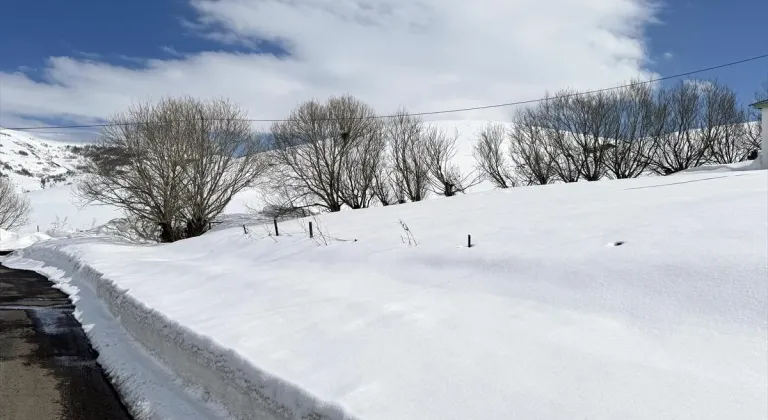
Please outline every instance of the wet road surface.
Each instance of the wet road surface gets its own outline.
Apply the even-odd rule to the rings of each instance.
[[[131,418],[96,361],[96,352],[92,349],[82,328],[72,315],[73,307],[64,293],[51,287],[52,283],[45,278],[33,272],[8,269],[0,264],[0,420],[127,420]]]

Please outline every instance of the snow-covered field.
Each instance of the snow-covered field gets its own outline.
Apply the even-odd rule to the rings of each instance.
[[[122,213],[115,207],[95,205],[81,206],[76,196],[72,185],[64,185],[31,192],[27,193],[32,206],[31,222],[19,230],[23,232],[34,232],[38,227],[42,233],[48,230],[70,231],[87,230],[106,223],[115,218],[122,217]]]
[[[9,258],[4,264],[43,271],[73,296],[80,316],[106,365],[141,418],[217,418],[224,408],[239,418],[407,420],[488,419],[768,419],[768,171],[693,174],[491,191],[412,204],[324,215],[313,221],[318,237],[311,241],[299,222],[281,223],[281,237],[268,236],[269,226],[251,226],[247,236],[241,227],[217,230],[199,238],[161,246],[131,246],[102,239],[72,238],[38,243]],[[126,340],[160,361],[155,369],[194,394],[163,392],[162,376],[140,371],[141,363],[125,363],[133,355],[118,340]],[[414,238],[409,246],[401,221],[407,224]],[[474,247],[465,247],[470,233]],[[197,398],[217,404],[196,404]],[[140,383],[152,384],[142,393]]]

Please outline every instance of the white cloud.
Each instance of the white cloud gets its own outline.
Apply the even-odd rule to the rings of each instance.
[[[674,54],[671,52],[666,52],[663,54],[663,58],[666,60],[670,60],[674,58]]]
[[[184,55],[177,50],[171,46],[162,46],[161,45],[160,50],[172,56],[176,57],[180,57]]]
[[[705,89],[709,88],[713,86],[713,82],[705,80],[691,79],[687,79],[682,81],[687,85],[695,86],[701,89]]]
[[[653,18],[653,9],[646,0],[477,0],[470,2],[463,0],[190,0],[200,19],[185,26],[219,42],[257,45],[264,39],[279,41],[292,54],[288,57],[211,51],[160,60],[147,60],[140,69],[69,57],[50,57],[45,73],[45,82],[35,81],[20,73],[0,73],[2,122],[20,116],[65,117],[82,122],[104,117],[138,100],[157,98],[164,95],[227,96],[243,105],[252,118],[282,118],[302,100],[349,92],[369,102],[381,112],[388,112],[403,104],[413,112],[474,106],[536,98],[558,88],[594,88],[610,86],[637,76],[645,76],[646,55],[642,30]],[[440,118],[508,118],[510,109],[495,109],[444,116]]]

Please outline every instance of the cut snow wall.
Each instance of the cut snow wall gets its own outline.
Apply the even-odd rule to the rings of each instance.
[[[226,408],[231,416],[244,420],[353,420],[342,409],[334,405],[321,402],[295,386],[259,370],[232,350],[224,348],[207,337],[199,335],[151,308],[147,307],[113,282],[92,268],[82,263],[53,242],[19,251],[18,255],[22,258],[40,262],[65,272],[68,277],[76,278],[89,285],[111,313],[138,342],[182,379],[187,387],[200,391],[205,399]]]

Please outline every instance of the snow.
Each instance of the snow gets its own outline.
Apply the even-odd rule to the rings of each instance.
[[[22,235],[15,232],[11,232],[0,228],[0,251],[7,250],[14,250],[24,248],[38,242],[50,239],[48,235],[41,233],[37,233]]]
[[[29,238],[34,237],[33,233],[43,232],[50,236],[58,237],[93,228],[122,215],[116,208],[105,206],[92,206],[79,207],[74,192],[74,184],[82,173],[81,170],[86,158],[66,147],[84,145],[46,140],[27,133],[0,128],[0,176],[8,176],[18,192],[25,194],[30,201],[33,210],[28,225],[21,227],[18,231]],[[45,189],[41,183],[41,179],[47,179]]]
[[[32,211],[29,224],[19,229],[20,232],[36,232],[38,228],[42,232],[47,232],[50,236],[59,237],[75,232],[95,228],[123,215],[119,209],[111,206],[93,204],[85,206],[79,205],[79,201],[75,194],[75,187],[71,185],[63,185],[30,192],[26,194],[31,203]]]
[[[704,172],[726,172],[749,171],[759,170],[768,168],[763,168],[761,162],[761,156],[758,156],[758,158],[754,160],[735,163],[727,164],[712,164],[695,167],[680,172],[677,174],[682,174]]]
[[[55,282],[55,287],[67,293],[76,307],[74,314],[98,352],[98,361],[118,391],[136,420],[201,419],[223,420],[228,418],[223,408],[211,403],[204,403],[199,395],[195,395],[178,385],[180,379],[171,371],[157,362],[153,356],[130,336],[121,323],[102,302],[106,300],[104,295],[100,295],[104,288],[88,280],[82,275],[69,277],[62,270],[33,261],[13,262],[14,258],[10,256],[4,264],[18,268],[37,271]],[[72,261],[58,261],[62,265]]]
[[[64,185],[72,183],[74,178],[82,172],[79,168],[85,163],[85,158],[66,147],[78,144],[45,140],[29,133],[10,130],[0,128],[0,173],[9,177],[19,191],[33,191],[42,189],[41,179],[45,178],[49,180],[45,185]]]
[[[760,419],[768,418],[768,218],[768,171],[706,173],[490,191],[411,204],[323,215],[314,219],[317,238],[309,240],[300,221],[282,222],[280,236],[269,235],[270,225],[220,229],[198,238],[155,247],[119,244],[103,239],[71,238],[37,243],[6,259],[6,265],[43,271],[61,284],[78,287],[76,306],[85,318],[98,298],[109,309],[87,322],[103,332],[120,326],[165,369],[178,376],[174,383],[193,390],[237,418],[408,420],[493,419]],[[107,355],[111,341],[91,335],[104,358],[115,357],[118,374],[142,364],[124,362],[133,355]],[[130,401],[147,404],[165,398],[157,386]],[[406,223],[419,245],[404,244],[400,220]],[[163,418],[209,418],[188,413],[162,412]],[[466,248],[466,235],[471,234],[475,246]],[[173,393],[183,401],[191,394]]]

